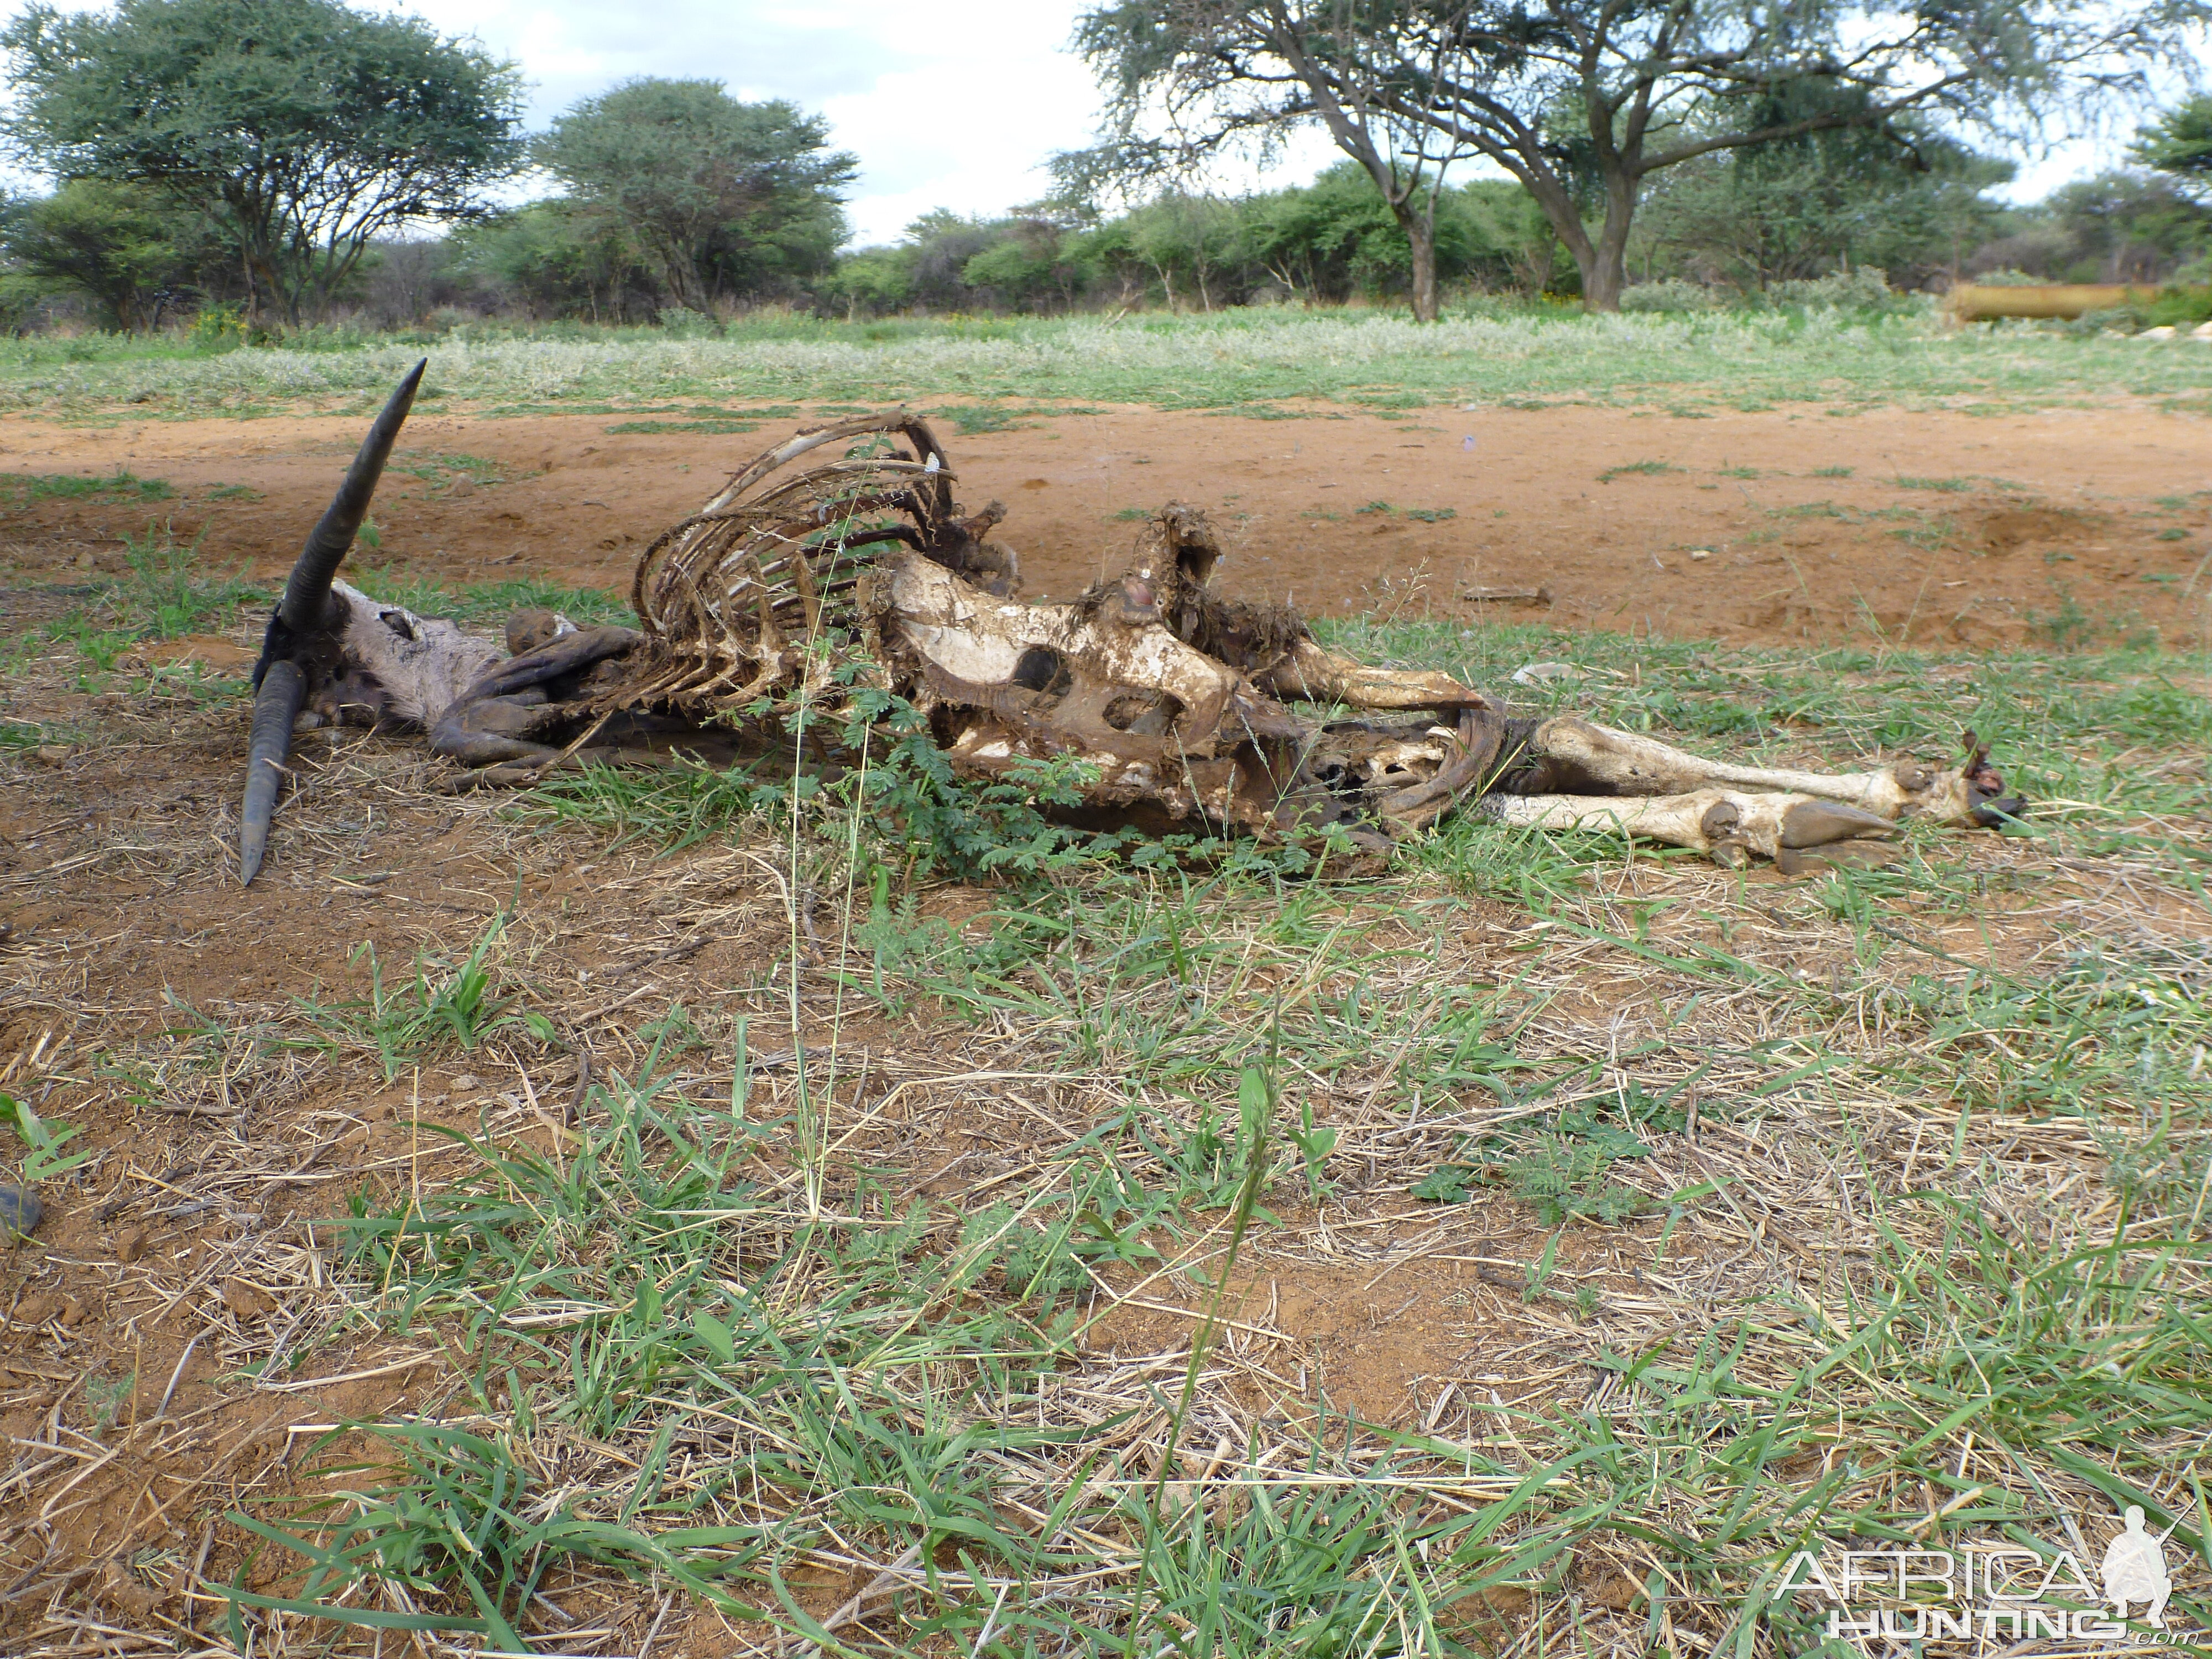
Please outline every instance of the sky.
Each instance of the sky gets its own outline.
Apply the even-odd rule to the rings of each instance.
[[[862,167],[848,209],[856,246],[893,241],[913,219],[934,208],[991,216],[1046,193],[1048,155],[1090,143],[1099,119],[1099,94],[1085,66],[1066,49],[1084,0],[812,0],[805,4],[745,0],[404,0],[394,8],[420,15],[444,33],[473,36],[497,55],[517,61],[528,84],[526,122],[535,131],[580,99],[635,76],[716,79],[742,99],[785,98],[830,118],[836,144],[857,155]],[[2065,144],[2047,157],[2021,157],[2021,175],[2006,194],[2024,201],[2118,158],[2118,141]],[[1293,146],[1267,183],[1302,183],[1334,158],[1326,141],[1315,135]],[[23,0],[0,0],[0,17],[13,17]],[[59,0],[64,9],[81,9],[88,0]]]

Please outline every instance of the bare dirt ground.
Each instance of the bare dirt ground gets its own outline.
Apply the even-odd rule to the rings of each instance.
[[[1887,411],[1841,416],[1776,412],[1687,419],[1604,410],[1550,409],[1277,421],[1134,411],[1050,417],[1017,430],[947,436],[967,500],[1003,499],[1032,597],[1066,599],[1123,558],[1132,535],[1115,515],[1182,498],[1209,507],[1243,549],[1226,580],[1325,615],[1419,599],[1474,614],[1469,588],[1542,588],[1553,602],[1525,612],[1568,624],[1752,642],[2017,643],[2054,618],[2080,614],[2122,632],[2154,626],[2176,645],[2212,513],[2199,419],[2147,410],[2056,410],[2009,416]],[[489,488],[465,472],[388,478],[377,503],[384,544],[365,560],[448,586],[521,574],[622,592],[639,548],[789,422],[769,422],[758,434],[610,434],[605,416],[498,419],[418,416],[405,437],[415,459],[456,454],[498,464]],[[360,436],[357,419],[122,424],[105,429],[58,427],[0,419],[0,472],[93,472],[118,468],[171,482],[187,499],[167,513],[179,535],[205,534],[208,556],[278,575]],[[10,520],[18,568],[37,573],[113,559],[113,536],[143,528],[147,507],[50,502]],[[260,499],[205,501],[205,490],[246,486]]]
[[[293,1566],[223,1519],[246,1496],[290,1491],[319,1425],[449,1402],[456,1369],[439,1335],[344,1336],[294,1375],[276,1363],[333,1329],[331,1216],[364,1184],[404,1193],[459,1167],[439,1124],[557,1144],[580,1051],[634,1073],[645,1021],[683,1001],[705,1029],[788,1007],[772,971],[790,938],[775,872],[724,846],[669,856],[516,822],[503,802],[447,796],[409,745],[349,734],[305,742],[267,875],[244,894],[228,873],[244,709],[158,677],[131,691],[88,691],[63,667],[30,668],[9,687],[8,716],[81,734],[0,763],[0,1085],[82,1129],[97,1161],[56,1190],[38,1239],[0,1257],[0,1425],[20,1455],[0,1478],[0,1650],[229,1651],[213,1582],[274,1587]],[[1476,615],[1468,586],[1547,587],[1553,622],[1784,643],[1881,635],[1930,644],[2019,639],[2071,602],[2100,626],[2180,631],[2209,519],[2200,425],[2163,415],[1731,416],[1691,422],[1590,411],[1269,422],[1129,412],[950,440],[969,502],[1001,497],[1034,593],[1065,597],[1117,562],[1133,528],[1115,515],[1179,497],[1210,506],[1243,544],[1229,581],[1324,611],[1409,602]],[[1367,1163],[1319,1231],[1302,1223],[1261,1247],[1230,1348],[1251,1398],[1279,1412],[1317,1390],[1379,1422],[1447,1426],[1500,1391],[1586,1389],[1583,1354],[1720,1291],[1742,1296],[1815,1249],[1716,1225],[1672,1249],[1567,1244],[1556,1271],[1599,1312],[1577,1326],[1522,1294],[1545,1231],[1502,1197],[1439,1212],[1405,1198],[1404,1159],[1453,1142],[1375,1111],[1388,1068],[1321,1107]],[[775,434],[611,436],[605,418],[437,418],[411,424],[402,459],[463,454],[499,465],[390,477],[377,505],[382,567],[451,586],[523,575],[620,590],[639,548]],[[71,604],[64,586],[119,566],[118,537],[166,515],[215,562],[280,575],[359,438],[359,422],[324,420],[65,428],[0,421],[0,472],[131,472],[174,485],[176,503],[31,502],[0,522],[8,635],[19,637]],[[1020,1176],[1112,1096],[1115,1079],[1029,1070],[1022,1038],[860,1014],[825,986],[807,992],[803,1040],[838,1042],[866,1072],[849,1155],[957,1204]],[[345,1045],[258,1051],[223,1030],[300,1026],[294,999],[365,996],[372,945],[389,981],[427,952],[451,963],[500,915],[514,975],[561,994],[565,1044],[507,1038],[395,1079]],[[1567,944],[1541,966],[1578,1041],[1599,1053],[1667,994],[1636,959]],[[1374,921],[1373,945],[1424,952],[1424,969],[1496,982],[1536,970],[1512,915],[1463,902],[1448,927]],[[2032,957],[2088,894],[2060,878],[2017,905],[1927,922],[1929,948]],[[1092,1333],[1101,1355],[1174,1374],[1193,1323],[1187,1291],[1139,1293]],[[573,1652],[636,1653],[656,1601],[609,1577],[556,1589]],[[1813,979],[1850,960],[1849,933],[1766,904],[1730,947]],[[752,1650],[758,1635],[679,1611],[653,1648],[663,1658]],[[1621,890],[1679,900],[1729,880],[1716,871],[1644,869]],[[855,1593],[869,1575],[827,1565],[805,1590],[817,1613]],[[1776,1150],[1716,1141],[1654,1185]],[[1972,852],[2003,893],[2026,854],[1990,838]],[[929,902],[957,921],[988,896],[952,889]],[[763,1055],[760,1087],[787,1086]]]

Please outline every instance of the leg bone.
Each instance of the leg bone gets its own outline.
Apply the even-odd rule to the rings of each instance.
[[[1578,830],[1637,836],[1699,851],[1722,865],[1741,866],[1751,854],[1774,860],[1787,853],[1891,830],[1891,823],[1875,814],[1804,793],[1741,792],[1717,786],[1683,793],[1651,796],[1534,795],[1486,795],[1480,802],[1485,815],[1510,826],[1552,831]]]
[[[1625,794],[1674,796],[1712,785],[1730,785],[1744,790],[1788,793],[1844,803],[1887,821],[1922,817],[1937,823],[1966,820],[1980,802],[1965,768],[1934,768],[1909,759],[1867,772],[1832,775],[1793,769],[1752,767],[1706,759],[1642,736],[1565,715],[1540,722],[1529,745],[1533,755],[1577,775],[1583,787],[1608,787]]]

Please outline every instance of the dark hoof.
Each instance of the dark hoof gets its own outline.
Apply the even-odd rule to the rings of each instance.
[[[37,1229],[43,1217],[43,1206],[34,1192],[25,1187],[0,1184],[0,1242],[10,1241],[18,1237],[27,1237]]]
[[[2000,830],[2016,826],[2027,816],[2027,804],[2022,797],[2005,797],[1977,803],[1971,810],[1971,820],[1978,827]]]
[[[1883,867],[1898,862],[1903,857],[1903,849],[1894,844],[1851,841],[1807,851],[1784,848],[1776,856],[1775,867],[1784,876],[1794,878],[1815,875],[1844,866],[1864,868]]]
[[[1859,809],[1832,801],[1815,800],[1803,802],[1787,809],[1782,818],[1780,842],[1784,848],[1805,848],[1861,836],[1892,834],[1895,827],[1890,821]]]

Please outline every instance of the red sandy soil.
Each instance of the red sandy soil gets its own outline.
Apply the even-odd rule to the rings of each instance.
[[[1030,596],[1063,599],[1123,560],[1134,531],[1115,515],[1180,498],[1209,508],[1235,550],[1219,580],[1233,591],[1293,598],[1315,615],[1425,604],[1470,612],[1469,586],[1546,588],[1552,599],[1510,611],[1565,624],[1752,642],[1974,644],[2034,641],[2039,621],[2080,613],[2110,636],[2197,642],[2211,496],[2203,422],[2187,414],[2058,410],[2003,417],[1890,411],[1839,417],[1777,412],[1692,418],[1580,409],[1279,421],[1133,411],[1042,419],[1028,428],[947,440],[969,505],[999,497],[1011,508],[1001,538],[1022,553]],[[368,561],[449,585],[525,574],[623,592],[639,548],[709,495],[722,477],[779,434],[610,434],[605,416],[501,419],[420,416],[405,432],[406,453],[468,454],[502,464],[507,482],[445,491],[395,473],[377,501],[384,546]],[[63,427],[14,416],[0,422],[0,473],[103,472],[119,467],[173,483],[185,500],[159,506],[52,501],[12,514],[7,538],[22,574],[114,562],[116,535],[165,514],[180,535],[205,532],[210,559],[278,576],[332,489],[362,423],[331,418]],[[248,485],[261,500],[206,502],[203,492],[218,484]],[[1674,470],[1601,475],[1643,463]]]

